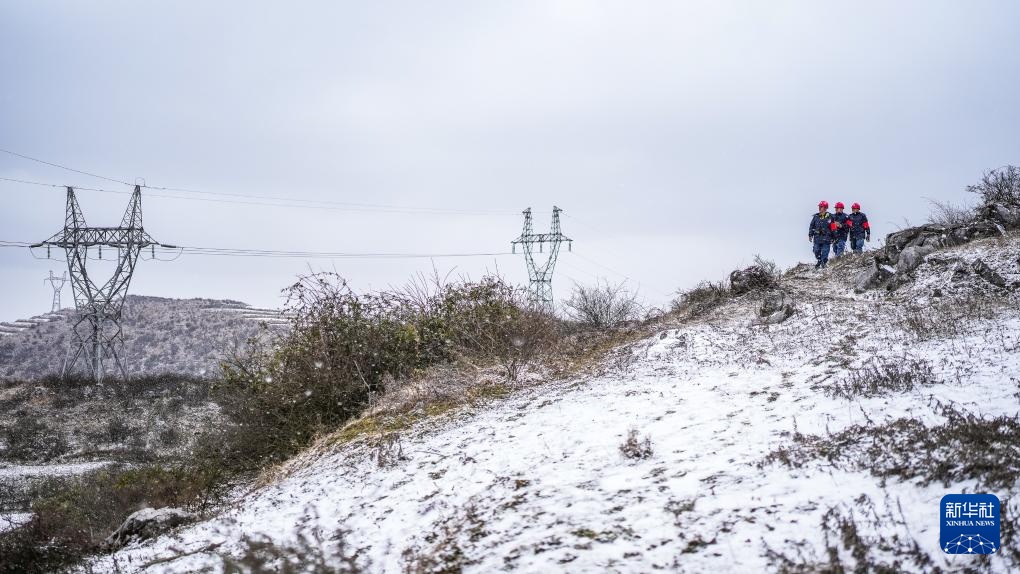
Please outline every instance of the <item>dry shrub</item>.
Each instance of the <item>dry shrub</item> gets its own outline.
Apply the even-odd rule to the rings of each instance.
[[[632,429],[628,431],[627,437],[624,442],[620,445],[619,449],[622,455],[628,459],[646,459],[651,457],[653,453],[650,437],[646,436],[642,439],[639,439],[637,429]]]
[[[928,223],[950,227],[970,223],[974,221],[976,217],[976,212],[974,207],[963,204],[955,204],[947,201],[945,202],[929,199],[928,200],[930,207]]]
[[[296,542],[292,544],[280,544],[265,536],[245,535],[242,540],[243,548],[238,557],[221,554],[224,574],[356,574],[366,571],[366,564],[348,549],[345,542],[347,532],[339,529],[326,538],[317,530],[312,530],[309,534],[299,530],[296,534]]]
[[[678,297],[672,302],[672,312],[691,318],[699,317],[720,306],[730,299],[731,295],[728,286],[723,282],[702,281],[692,289],[680,292]]]
[[[969,325],[980,319],[994,319],[996,312],[996,304],[994,300],[981,294],[966,294],[958,296],[942,298],[924,305],[910,301],[904,305],[904,312],[897,320],[899,327],[919,340],[926,340],[959,336],[965,334]]]
[[[419,281],[402,289],[356,295],[336,273],[319,273],[303,277],[287,291],[293,327],[282,341],[252,340],[248,352],[226,363],[221,405],[234,424],[224,448],[234,449],[222,455],[252,468],[269,466],[299,451],[317,436],[339,428],[384,394],[422,376],[428,369],[455,361],[482,367],[499,366],[506,381],[514,381],[556,335],[555,319],[528,307],[526,293],[491,275],[476,282]]]
[[[590,286],[575,283],[571,297],[564,302],[566,314],[569,319],[591,329],[602,329],[611,328],[638,318],[642,310],[637,298],[637,293],[629,290],[624,282],[613,284],[603,279]]]
[[[485,518],[481,514],[474,500],[467,503],[456,513],[438,523],[433,531],[426,533],[423,537],[425,544],[408,547],[403,551],[404,571],[410,574],[440,574],[460,572],[478,563],[478,559],[467,556],[463,546],[464,540],[475,542],[488,535]]]
[[[979,195],[983,204],[991,204],[998,203],[1010,206],[1020,206],[1020,169],[1012,165],[1007,165],[997,169],[986,171],[979,183],[967,186],[967,191]]]
[[[143,507],[189,507],[195,509],[205,509],[217,494],[216,486],[220,477],[213,469],[196,465],[144,465],[133,467],[109,467],[80,476],[50,479],[38,487],[31,505],[32,517],[26,525],[0,534],[0,572],[50,572],[60,570],[100,551],[106,538],[117,529],[127,516]]]
[[[863,397],[871,397],[891,393],[908,392],[918,387],[934,385],[939,382],[934,373],[932,365],[925,359],[901,358],[881,361],[876,359],[862,367],[851,372],[847,377],[823,388],[829,396],[851,400]]]
[[[1020,478],[1020,418],[1004,416],[985,418],[943,406],[941,410],[947,421],[929,428],[916,419],[902,418],[876,426],[855,425],[826,436],[794,435],[794,445],[777,448],[765,458],[761,465],[780,463],[796,469],[816,460],[825,461],[836,468],[870,472],[877,477],[917,480],[922,484],[940,483],[945,486],[973,479],[984,487],[995,490],[1012,488]]]
[[[911,534],[897,502],[895,507],[899,512],[893,513],[888,502],[882,511],[866,494],[854,500],[853,508],[830,507],[822,517],[820,527],[823,538],[823,551],[821,556],[811,547],[808,541],[791,541],[779,550],[766,546],[766,553],[773,570],[783,573],[846,572],[866,572],[891,573],[916,570],[921,571],[939,571],[925,550],[926,546],[919,543]]]

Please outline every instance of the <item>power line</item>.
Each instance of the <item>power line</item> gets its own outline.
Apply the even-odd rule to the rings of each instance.
[[[153,193],[147,193],[145,198],[174,199],[219,203],[273,207],[283,207],[352,212],[370,212],[440,215],[517,215],[517,211],[478,210],[369,204],[323,200],[289,199],[280,197],[191,191],[191,193],[200,193],[246,198],[265,198],[273,201],[249,201],[211,197],[194,197]],[[1,181],[63,189],[68,186],[28,180],[0,177]],[[131,191],[89,187],[71,186],[76,190],[131,195]],[[142,185],[148,189],[161,190],[174,188],[162,188]]]
[[[92,177],[126,185],[134,185],[124,181],[76,169],[62,165],[25,155],[12,151],[0,148],[0,152],[6,153],[18,157],[39,163]]]
[[[511,252],[480,252],[458,253],[443,252],[437,253],[375,252],[332,252],[298,251],[186,246],[171,246],[157,245],[149,248],[152,254],[159,253],[173,253],[214,256],[250,257],[327,259],[412,259],[437,258],[495,257],[513,255]],[[34,244],[27,242],[0,240],[0,247],[29,248]]]
[[[335,259],[407,259],[440,258],[491,257],[513,255],[509,252],[446,253],[385,253],[377,252],[373,253],[337,252],[289,251],[226,248],[194,247],[182,246],[176,249],[162,249],[163,252],[179,251],[185,254],[217,256],[284,258],[312,258]]]
[[[486,214],[517,215],[517,211],[503,210],[477,210],[450,208],[438,208],[418,206],[406,206],[326,200],[313,200],[265,195],[207,191],[167,186],[154,186],[139,184],[150,190],[176,192],[277,202],[287,202],[283,206],[322,209],[328,206],[350,211],[378,211],[404,213],[441,213],[482,215]],[[121,180],[92,173],[0,148],[0,152],[46,165],[124,185],[132,186],[136,185]],[[258,203],[233,201],[206,198],[205,201],[258,205],[281,206],[279,203]],[[63,188],[67,186],[7,178],[0,178],[6,181]],[[82,190],[130,194],[130,191],[119,191],[71,186]],[[194,200],[204,200],[199,198],[165,195],[146,195],[152,197]],[[308,205],[291,205],[295,203]]]

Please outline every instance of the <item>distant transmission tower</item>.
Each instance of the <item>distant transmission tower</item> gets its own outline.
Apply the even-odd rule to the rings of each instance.
[[[561,209],[554,205],[550,233],[544,234],[533,234],[531,207],[524,210],[524,227],[521,236],[512,242],[514,254],[518,245],[522,245],[528,267],[531,293],[531,300],[532,304],[549,312],[553,312],[552,278],[561,242],[568,242],[568,250],[572,249],[572,240],[561,233],[560,218]],[[550,244],[547,260],[539,266],[534,259],[535,248],[536,244],[541,254],[546,243]]]
[[[44,279],[44,283],[49,282],[54,290],[51,313],[55,313],[61,309],[61,291],[64,285],[67,281],[67,272],[65,271],[60,278],[55,277],[52,270],[50,270],[48,278]]]
[[[73,327],[71,340],[62,370],[62,377],[75,367],[79,359],[84,359],[86,367],[97,382],[102,382],[107,361],[112,360],[116,369],[126,378],[126,370],[119,354],[124,341],[120,323],[123,305],[136,263],[143,248],[152,248],[154,253],[155,246],[174,248],[157,242],[143,230],[140,186],[136,185],[119,227],[87,227],[72,187],[67,187],[66,218],[63,230],[45,241],[31,247],[46,247],[48,258],[52,247],[60,248],[65,251],[78,316]],[[111,277],[105,283],[97,284],[86,268],[90,249],[95,249],[100,260],[104,247],[116,253],[117,266]]]

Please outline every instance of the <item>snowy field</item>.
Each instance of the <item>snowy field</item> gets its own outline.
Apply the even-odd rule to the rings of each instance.
[[[659,334],[616,351],[597,376],[522,388],[511,397],[426,422],[388,441],[373,437],[312,452],[294,463],[286,479],[242,495],[216,518],[93,561],[89,567],[106,572],[167,572],[222,571],[225,556],[237,556],[245,547],[245,537],[294,546],[300,537],[318,539],[326,556],[353,555],[370,572],[437,571],[450,566],[470,572],[514,571],[529,572],[769,571],[799,565],[854,564],[858,557],[841,542],[850,536],[870,562],[906,571],[961,570],[979,565],[975,556],[944,556],[939,549],[938,502],[947,493],[991,491],[1014,513],[1017,482],[992,488],[975,477],[950,481],[925,479],[924,457],[905,460],[898,474],[883,474],[859,454],[876,441],[876,434],[841,435],[841,430],[896,428],[886,425],[908,419],[929,428],[947,423],[946,409],[979,417],[1016,416],[1020,408],[1020,317],[1015,289],[991,296],[995,303],[928,334],[911,330],[954,292],[980,292],[985,286],[969,280],[954,284],[943,266],[924,264],[915,283],[891,295],[855,295],[847,288],[849,271],[803,272],[784,280],[797,299],[797,314],[780,326],[750,326],[756,302],[750,297],[729,304],[703,320],[664,326]],[[917,365],[930,375],[909,390],[846,398],[832,392],[864,365]],[[1013,248],[992,250],[977,244],[951,252],[962,259],[982,257],[1012,283],[1020,279]],[[626,458],[620,448],[631,429],[651,443],[650,457]],[[837,437],[858,436],[827,457],[805,455],[802,447]],[[980,569],[1004,573],[1016,567],[1016,557],[992,556]],[[929,297],[934,285],[947,292],[937,301]],[[988,449],[1016,449],[1017,442]]]

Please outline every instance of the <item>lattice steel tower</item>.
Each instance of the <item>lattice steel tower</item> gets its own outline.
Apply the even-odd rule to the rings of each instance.
[[[45,241],[31,247],[46,247],[48,257],[53,246],[65,251],[78,316],[72,329],[71,340],[62,370],[62,377],[75,367],[79,359],[83,359],[88,370],[97,382],[102,382],[107,362],[112,360],[117,371],[126,378],[126,370],[120,356],[120,350],[123,344],[123,332],[120,324],[124,300],[138,259],[143,248],[152,248],[154,253],[155,246],[174,248],[157,242],[143,230],[140,186],[136,185],[119,227],[87,227],[72,187],[67,187],[66,218],[63,230]],[[115,251],[117,265],[112,275],[105,283],[97,284],[87,271],[90,248],[95,250],[101,260],[104,247]]]
[[[552,288],[552,279],[561,243],[568,242],[568,252],[572,247],[572,240],[561,233],[560,218],[561,209],[554,206],[550,233],[544,234],[533,234],[531,207],[524,210],[524,227],[521,236],[511,243],[515,254],[517,245],[522,245],[529,273],[532,304],[550,313],[554,311]],[[542,265],[537,264],[534,257],[535,246],[538,245],[538,252],[542,253],[546,243],[550,244],[548,257]]]
[[[65,270],[60,278],[55,277],[52,270],[50,270],[48,278],[44,279],[44,283],[49,282],[53,289],[53,298],[52,302],[51,313],[54,313],[60,310],[61,306],[61,291],[64,285],[67,281],[67,273]]]

